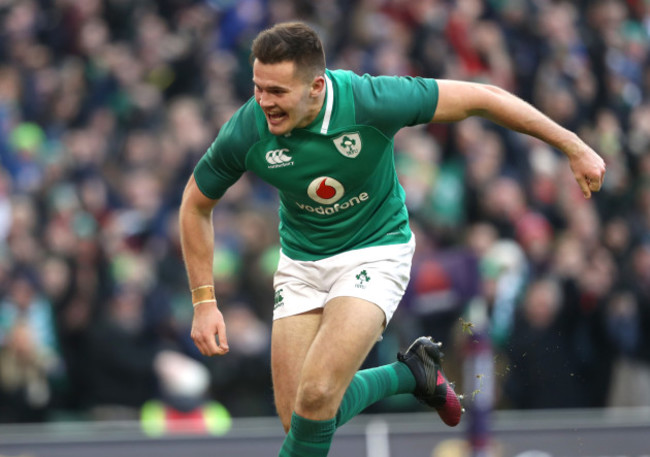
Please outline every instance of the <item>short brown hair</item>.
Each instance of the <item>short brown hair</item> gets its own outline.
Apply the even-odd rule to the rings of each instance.
[[[325,55],[322,43],[316,32],[309,26],[301,22],[285,22],[276,25],[259,33],[252,43],[251,62],[256,59],[265,64],[273,64],[288,61],[294,62],[298,72],[308,81],[319,75],[323,75],[325,71]]]

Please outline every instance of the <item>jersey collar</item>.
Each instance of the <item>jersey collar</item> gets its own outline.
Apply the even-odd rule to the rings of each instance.
[[[321,134],[327,134],[331,118],[333,108],[334,100],[334,96],[333,85],[329,76],[325,73],[326,89],[326,100],[325,111],[320,131]]]

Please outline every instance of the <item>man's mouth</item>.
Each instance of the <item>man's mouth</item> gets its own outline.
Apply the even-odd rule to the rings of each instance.
[[[286,116],[286,113],[282,112],[268,112],[266,113],[269,124],[276,125],[282,122]]]

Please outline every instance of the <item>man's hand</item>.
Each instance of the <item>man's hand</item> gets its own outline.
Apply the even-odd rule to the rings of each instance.
[[[570,166],[575,178],[581,189],[585,198],[590,198],[592,192],[599,191],[602,185],[606,169],[604,160],[594,151],[584,143],[580,142],[581,143],[575,151],[566,154],[568,155]]]
[[[202,354],[206,356],[225,355],[229,350],[227,342],[225,321],[222,314],[218,309],[215,302],[208,302],[197,305],[194,309],[194,313],[191,332],[191,337],[195,344]]]

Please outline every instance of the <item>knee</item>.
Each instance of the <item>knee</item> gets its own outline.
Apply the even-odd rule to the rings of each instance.
[[[304,381],[300,386],[296,403],[296,410],[299,414],[312,413],[329,413],[333,415],[336,411],[338,407],[338,387],[333,383],[321,379],[319,380]]]

